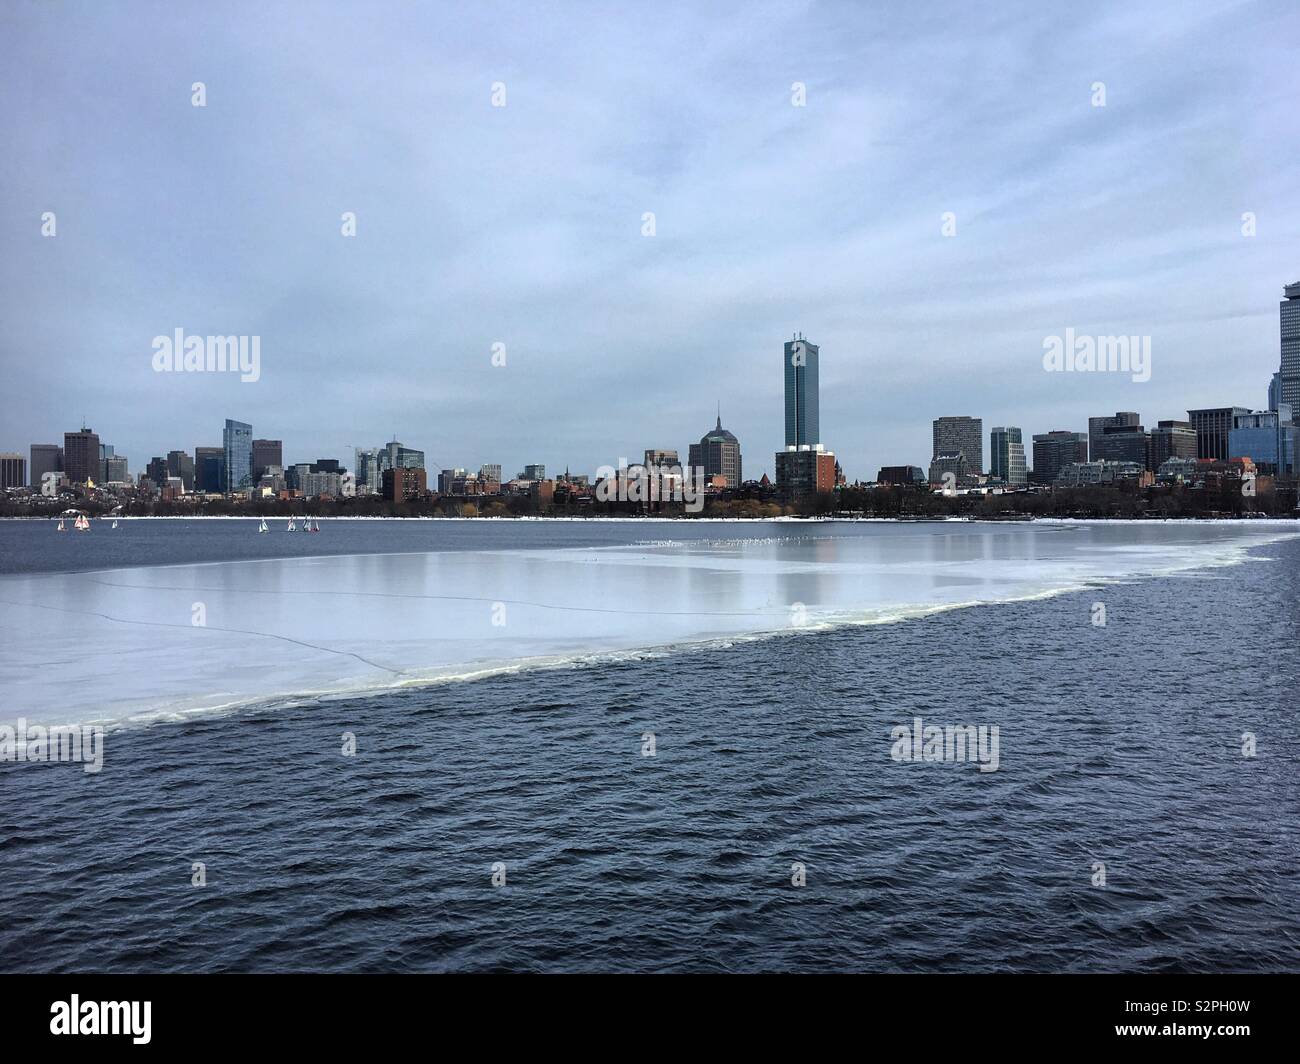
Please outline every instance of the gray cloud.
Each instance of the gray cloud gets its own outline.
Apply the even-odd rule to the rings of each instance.
[[[871,477],[879,465],[928,460],[931,417],[964,412],[1033,432],[1085,427],[1087,415],[1136,408],[1148,422],[1219,402],[1260,406],[1276,363],[1279,286],[1300,277],[1300,167],[1294,121],[1300,17],[1270,5],[1023,4],[985,13],[966,5],[652,5],[637,13],[583,5],[69,4],[21,3],[7,6],[2,21],[0,357],[9,387],[0,450],[56,438],[84,417],[139,470],[152,454],[219,442],[223,417],[252,421],[256,434],[284,438],[289,461],[336,455],[398,435],[443,465],[544,463],[583,471],[654,445],[684,448],[712,424],[716,400],[743,444],[747,474],[769,471],[781,437],[781,341],[797,328],[822,346],[823,434],[852,477]],[[257,384],[150,370],[150,339],[180,326],[193,333],[262,335],[263,375]],[[1042,373],[1042,338],[1064,330],[1153,335],[1152,381]],[[58,212],[58,238],[38,234],[44,210]],[[341,212],[357,212],[358,237],[339,236]],[[1259,236],[1240,236],[1241,212],[1258,214]],[[208,107],[190,107],[191,82],[206,82]],[[807,83],[807,107],[790,106],[791,82]],[[494,81],[507,84],[508,107],[488,105]],[[1107,107],[1090,106],[1092,82],[1106,83]],[[957,236],[940,236],[942,212],[957,214]],[[489,365],[495,341],[507,344],[508,366]],[[656,213],[657,236],[639,235],[644,211]]]

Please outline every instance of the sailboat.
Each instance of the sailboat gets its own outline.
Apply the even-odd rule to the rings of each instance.
[[[63,532],[67,530],[65,527],[63,519],[61,518],[58,523],[56,531]]]
[[[113,520],[111,525],[111,529],[115,529],[119,526],[116,520]]]
[[[291,532],[296,530],[296,526],[294,520],[290,517],[286,530],[287,531]]]
[[[75,529],[79,531],[90,531],[90,525],[88,520],[84,514],[79,514],[74,524]]]
[[[311,523],[311,526],[308,530],[311,532],[319,532],[319,526],[317,522],[313,520]]]
[[[269,531],[268,527],[264,518],[260,520],[259,526],[257,531],[260,533],[264,533]]]

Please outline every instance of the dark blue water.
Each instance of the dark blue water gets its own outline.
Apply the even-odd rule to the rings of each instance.
[[[605,665],[535,671],[370,698],[265,707],[232,715],[110,733],[111,754],[98,777],[71,766],[0,765],[0,969],[8,971],[870,970],[891,971],[1271,971],[1300,969],[1300,607],[1300,542],[1261,547],[1249,564],[1107,588],[1108,626],[1086,623],[1092,593],[961,610],[892,625],[814,632]],[[937,723],[999,724],[1002,767],[984,775],[971,764],[900,764],[890,760],[890,728],[918,716]],[[1241,756],[1242,732],[1258,735],[1258,757]],[[342,732],[357,734],[357,756],[340,756]],[[193,861],[207,864],[207,886],[190,886]],[[806,865],[807,885],[791,886],[791,863]],[[645,731],[656,733],[657,756],[641,756]],[[1091,885],[1096,861],[1106,863],[1106,887]],[[506,885],[491,885],[493,863],[505,862]],[[585,526],[554,526],[554,536],[582,535]]]

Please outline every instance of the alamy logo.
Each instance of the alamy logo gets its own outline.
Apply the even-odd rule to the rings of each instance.
[[[185,335],[184,329],[177,327],[172,336],[159,335],[152,340],[152,366],[155,372],[239,372],[241,382],[256,382],[260,377],[260,336],[213,336]]]
[[[703,509],[705,492],[703,467],[693,470],[689,467],[665,466],[628,466],[626,458],[619,458],[619,467],[601,466],[596,472],[595,498],[602,502],[651,502],[664,501],[683,502],[686,512],[697,513]]]
[[[82,762],[84,771],[93,775],[103,768],[103,726],[80,726],[70,725],[56,726],[28,725],[26,719],[19,717],[14,727],[8,724],[0,725],[0,762]]]
[[[979,772],[993,772],[999,768],[999,727],[995,725],[923,726],[922,718],[914,718],[913,726],[899,725],[891,729],[891,737],[894,741],[890,756],[895,762],[979,762]]]
[[[1048,336],[1043,341],[1043,368],[1049,372],[1107,372],[1130,373],[1132,381],[1140,383],[1149,381],[1151,373],[1151,336],[1106,336],[1076,335],[1072,328],[1066,328],[1064,336]]]
[[[148,1044],[151,1039],[151,1002],[115,1002],[83,1001],[74,993],[68,1001],[54,1001],[51,1006],[50,1032],[54,1035],[130,1035],[134,1044]]]

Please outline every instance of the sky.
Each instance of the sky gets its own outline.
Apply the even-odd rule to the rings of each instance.
[[[1284,283],[1300,280],[1300,7],[1274,3],[796,3],[719,4],[78,2],[9,0],[0,13],[0,450],[22,452],[87,423],[139,472],[153,455],[219,443],[225,417],[252,423],[255,437],[284,439],[286,463],[336,457],[395,438],[425,451],[429,469],[502,463],[508,476],[530,461],[584,473],[652,448],[685,449],[721,419],[740,439],[746,478],[772,472],[782,440],[782,344],[797,331],[820,346],[821,433],[851,479],[872,479],[880,465],[929,463],[933,417],[975,415],[991,426],[1086,431],[1088,416],[1136,409],[1148,426],[1205,405],[1262,407],[1279,359],[1278,306]],[[1046,372],[1044,340],[1065,332],[1151,337],[1151,375]],[[185,334],[260,337],[260,377],[154,371],[154,337]]]

